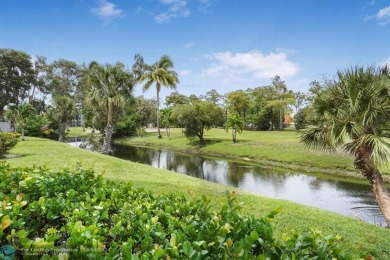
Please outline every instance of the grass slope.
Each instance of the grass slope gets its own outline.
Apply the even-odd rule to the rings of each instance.
[[[341,151],[333,153],[311,150],[304,147],[299,141],[299,136],[295,130],[275,131],[245,131],[238,135],[239,143],[232,143],[231,134],[222,129],[215,129],[205,132],[205,138],[209,142],[203,147],[198,146],[198,139],[190,140],[183,136],[180,129],[172,129],[171,134],[171,139],[164,138],[158,139],[155,133],[149,133],[142,137],[131,137],[119,139],[117,142],[123,144],[132,144],[150,146],[165,147],[176,150],[241,159],[263,164],[293,169],[297,169],[308,172],[325,173],[340,176],[344,176],[362,179],[362,175],[354,169],[353,162],[354,158],[348,154]],[[385,180],[390,181],[389,169],[381,169]]]
[[[287,201],[268,198],[187,176],[127,161],[112,157],[90,152],[72,147],[66,144],[44,139],[27,137],[25,141],[19,143],[11,152],[22,157],[5,160],[13,166],[47,165],[50,169],[58,169],[69,166],[73,167],[80,161],[84,168],[92,168],[99,172],[104,171],[104,176],[109,179],[133,182],[135,187],[142,187],[157,193],[167,193],[171,192],[183,194],[187,196],[196,196],[207,195],[212,201],[214,206],[218,208],[225,190],[236,191],[238,195],[239,200],[245,203],[244,210],[246,214],[253,214],[257,216],[264,216],[271,210],[281,206],[282,211],[276,218],[273,224],[277,233],[281,234],[293,230],[303,232],[312,228],[320,230],[325,234],[338,234],[343,237],[341,244],[343,250],[348,251],[357,256],[361,253],[380,259],[386,259],[390,254],[390,234],[389,230],[348,218],[337,214]]]

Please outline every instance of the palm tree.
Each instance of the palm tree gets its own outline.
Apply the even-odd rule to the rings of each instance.
[[[68,122],[77,114],[76,109],[75,101],[71,97],[65,96],[56,96],[53,100],[53,106],[48,107],[46,111],[46,117],[51,121],[58,124],[59,130],[59,142],[65,142],[66,138],[66,131]]]
[[[335,80],[327,81],[324,90],[317,95],[314,102],[315,117],[319,121],[317,126],[304,130],[301,136],[301,141],[308,147],[334,151],[338,146],[342,145],[344,150],[354,155],[355,159],[354,163],[356,167],[369,182],[381,210],[387,222],[388,227],[390,227],[390,193],[385,184],[379,171],[378,166],[390,163],[390,133],[389,129],[390,109],[390,71],[388,67],[384,67],[377,69],[370,67],[356,67],[343,71],[339,71]]]
[[[15,128],[20,130],[22,135],[22,140],[24,141],[25,132],[25,128],[27,123],[27,118],[35,112],[35,110],[30,104],[24,103],[18,106],[16,105],[12,105],[8,107],[6,114],[6,118],[11,121],[11,125],[12,123],[15,127]]]
[[[153,83],[156,83],[157,99],[157,120],[158,138],[162,138],[160,131],[159,94],[162,86],[167,86],[165,87],[176,89],[176,86],[179,82],[178,76],[176,72],[172,70],[174,65],[172,61],[168,55],[163,55],[157,62],[150,66],[145,65],[145,70],[141,77],[140,76],[139,82],[147,81],[146,82],[143,87],[144,92],[149,89]]]
[[[114,128],[113,115],[115,109],[123,108],[130,97],[134,84],[134,79],[133,75],[125,70],[125,66],[121,63],[117,63],[114,65],[107,64],[103,66],[93,61],[89,66],[89,74],[88,79],[91,89],[88,95],[88,99],[89,103],[98,107],[107,112],[107,123],[105,129],[105,135],[102,148],[101,153],[108,154],[111,152],[111,140]]]
[[[165,125],[166,129],[167,138],[169,139],[170,137],[170,127],[172,119],[172,109],[171,107],[167,107],[167,108],[161,110],[161,114],[163,118],[163,124]]]
[[[242,132],[245,125],[245,122],[237,115],[232,115],[234,116],[229,116],[225,125],[225,129],[227,133],[230,130],[228,129],[232,129],[232,136],[233,142],[237,142],[237,133],[241,133]]]

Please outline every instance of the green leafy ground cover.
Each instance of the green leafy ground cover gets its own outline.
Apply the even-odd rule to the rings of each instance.
[[[187,152],[199,153],[208,155],[221,156],[245,160],[268,165],[301,170],[309,172],[324,173],[340,176],[352,177],[361,179],[363,178],[359,172],[354,169],[353,162],[353,157],[339,150],[337,154],[307,149],[299,142],[299,135],[295,130],[275,131],[244,131],[237,136],[239,143],[232,143],[231,134],[222,129],[213,129],[205,132],[205,138],[209,142],[204,146],[200,148],[198,139],[190,140],[182,135],[181,129],[171,129],[171,139],[164,138],[159,140],[154,133],[149,133],[143,137],[137,137],[137,136],[119,139],[117,142],[121,144],[128,144],[161,147]],[[382,170],[385,181],[390,181],[389,169],[386,168]]]
[[[0,199],[1,203],[0,214],[1,219],[0,238],[16,250],[16,257],[40,257],[44,259],[63,257],[74,259],[173,259],[327,259],[335,258],[342,259],[351,259],[351,255],[340,253],[336,246],[338,236],[323,236],[318,230],[301,234],[296,233],[278,238],[274,236],[271,222],[277,212],[272,212],[263,218],[248,217],[242,214],[242,208],[233,194],[227,193],[227,200],[219,211],[212,211],[205,195],[200,198],[188,199],[183,196],[173,194],[165,195],[155,195],[142,189],[134,189],[130,183],[107,181],[100,175],[96,177],[93,171],[77,168],[73,170],[66,169],[56,172],[50,172],[42,167],[10,169],[4,162],[0,167]]]
[[[49,169],[57,170],[69,166],[73,167],[80,161],[84,168],[92,168],[97,172],[104,172],[104,177],[111,180],[131,181],[135,188],[144,188],[156,195],[173,193],[186,196],[199,198],[204,195],[210,199],[210,207],[217,212],[222,207],[220,202],[225,197],[224,192],[227,190],[236,192],[238,200],[245,203],[242,207],[242,212],[247,216],[265,217],[268,213],[277,208],[283,209],[275,218],[272,223],[276,237],[282,237],[283,233],[290,233],[291,229],[302,233],[313,229],[322,231],[324,236],[339,234],[343,238],[338,242],[342,251],[351,252],[355,258],[361,254],[370,255],[377,259],[386,259],[390,254],[390,232],[386,229],[382,228],[323,210],[283,200],[278,200],[264,197],[221,185],[164,170],[126,161],[116,158],[75,148],[65,144],[45,139],[27,137],[26,141],[20,142],[11,152],[19,157],[5,160],[13,167],[24,167],[34,165],[46,165]]]

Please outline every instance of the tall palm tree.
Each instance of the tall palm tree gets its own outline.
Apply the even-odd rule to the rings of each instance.
[[[114,128],[113,115],[115,109],[123,108],[131,96],[131,94],[134,84],[134,78],[132,74],[125,70],[125,66],[121,63],[117,63],[114,65],[107,64],[105,65],[101,65],[96,62],[92,62],[89,66],[89,72],[88,81],[91,87],[90,91],[87,98],[90,103],[97,106],[107,112],[107,124],[105,128],[105,135],[102,148],[100,153],[107,154],[111,153],[111,141]]]
[[[232,131],[232,136],[233,142],[237,142],[237,133],[241,133],[242,132],[245,125],[245,121],[244,121],[237,115],[232,115],[234,116],[229,116],[225,125],[225,129],[227,133],[228,132],[230,128]]]
[[[386,186],[378,169],[381,165],[390,163],[390,133],[389,129],[390,111],[390,70],[386,67],[377,69],[370,67],[356,67],[343,71],[339,71],[335,80],[327,81],[323,91],[315,98],[314,105],[315,116],[319,122],[317,126],[304,130],[300,140],[308,147],[334,151],[339,145],[355,157],[354,163],[356,167],[369,182],[381,210],[387,222],[388,227],[390,227],[390,193]]]
[[[15,126],[15,130],[17,129],[21,131],[22,136],[22,140],[26,140],[24,139],[25,133],[25,129],[27,122],[27,118],[35,112],[35,110],[30,104],[24,103],[18,106],[16,105],[12,105],[8,107],[6,114],[6,118],[11,121],[11,123]]]
[[[66,131],[68,122],[76,115],[76,108],[75,101],[71,97],[65,96],[56,96],[53,100],[53,106],[49,106],[46,111],[46,117],[51,121],[58,124],[59,128],[59,142],[65,142],[66,138]]]
[[[144,92],[149,89],[153,83],[156,83],[157,99],[157,120],[158,138],[162,138],[160,131],[159,95],[162,85],[169,88],[176,89],[176,85],[179,83],[178,74],[174,71],[172,69],[174,65],[170,57],[164,54],[157,62],[150,66],[145,65],[145,70],[141,77],[140,76],[139,82],[146,81],[143,87]]]

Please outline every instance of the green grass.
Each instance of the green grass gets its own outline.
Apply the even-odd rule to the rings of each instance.
[[[171,139],[167,139],[164,135],[162,139],[158,139],[156,133],[149,133],[143,137],[130,137],[117,140],[117,143],[164,147],[181,151],[199,153],[245,160],[268,165],[294,169],[298,169],[302,171],[318,173],[325,173],[340,176],[344,176],[362,179],[362,175],[354,169],[353,161],[353,157],[341,151],[335,153],[331,153],[309,149],[304,147],[299,141],[299,135],[295,130],[275,131],[243,131],[243,133],[238,135],[239,143],[232,143],[231,134],[222,129],[215,129],[205,132],[205,138],[209,142],[203,147],[198,147],[198,139],[190,140],[183,136],[180,129],[171,129]],[[382,169],[384,179],[390,182],[390,177],[388,169]]]
[[[282,212],[278,215],[273,223],[277,234],[286,233],[292,230],[301,232],[310,230],[310,228],[321,230],[325,234],[338,234],[342,237],[341,246],[343,250],[351,252],[356,256],[360,253],[374,256],[378,259],[386,259],[390,254],[390,234],[389,230],[323,210],[287,201],[268,198],[210,182],[171,172],[165,170],[152,168],[148,166],[127,161],[112,157],[90,152],[72,147],[66,144],[44,139],[27,137],[25,141],[21,142],[10,152],[21,156],[19,157],[5,160],[13,166],[47,165],[50,169],[58,169],[69,166],[74,166],[80,161],[85,168],[92,168],[99,172],[104,171],[104,176],[109,179],[133,182],[135,187],[142,187],[157,193],[168,193],[172,192],[196,197],[205,195],[211,199],[214,207],[218,208],[225,190],[236,191],[239,200],[245,203],[244,213],[259,216],[264,216],[270,211],[278,207],[282,207]],[[178,138],[177,142],[188,143],[184,138]],[[161,141],[167,143],[176,139],[169,140],[165,138]],[[155,135],[151,138],[158,139]],[[264,142],[268,140],[264,137]]]
[[[83,130],[83,127],[69,127],[69,131],[67,133],[67,137],[71,138],[72,137],[88,137],[92,135],[100,135],[99,131],[95,130],[93,134],[91,128],[84,128]]]

